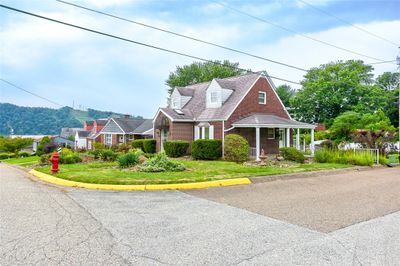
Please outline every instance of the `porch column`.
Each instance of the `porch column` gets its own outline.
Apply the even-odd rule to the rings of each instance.
[[[310,148],[312,157],[314,154],[314,146],[315,148],[314,141],[314,130],[312,127],[311,132],[311,141]]]
[[[286,147],[290,147],[290,128],[286,128]]]
[[[301,129],[297,128],[296,142],[296,146],[297,150],[300,150],[300,130]]]
[[[257,161],[261,160],[259,159],[260,151],[260,128],[258,127],[256,127],[256,161]]]

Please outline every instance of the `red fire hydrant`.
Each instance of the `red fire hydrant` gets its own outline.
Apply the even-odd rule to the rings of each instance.
[[[52,164],[51,172],[54,174],[58,172],[59,170],[58,166],[59,160],[59,156],[58,152],[54,152],[51,157],[50,160],[50,161]]]

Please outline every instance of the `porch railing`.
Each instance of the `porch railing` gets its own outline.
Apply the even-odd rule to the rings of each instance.
[[[256,158],[256,153],[257,155],[256,148],[254,147],[250,147],[249,152],[249,157],[252,158]]]

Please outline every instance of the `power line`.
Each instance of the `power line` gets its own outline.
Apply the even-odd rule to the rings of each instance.
[[[396,43],[380,36],[372,32],[365,30],[365,29],[351,23],[333,14],[328,12],[309,3],[303,0],[297,0],[322,13],[332,17],[340,21],[345,24],[349,25],[363,32],[382,40],[386,42],[396,46],[397,47],[400,45]]]
[[[369,65],[380,64],[387,64],[396,62],[396,60],[387,60],[389,61],[376,62],[368,63]]]
[[[273,26],[294,34],[298,35],[304,38],[306,38],[319,43],[344,51],[367,58],[372,59],[378,61],[386,61],[384,60],[367,55],[359,53],[355,51],[335,45],[309,36],[299,32],[280,25],[276,23],[269,21],[251,14],[235,8],[223,3],[217,1],[211,0],[212,1],[222,6],[240,14],[247,16],[254,19]]]
[[[58,106],[62,107],[64,106],[60,104],[49,99],[32,92],[29,91],[17,85],[2,78],[0,78],[0,80],[4,82],[13,87],[23,91],[37,97],[49,102],[53,104]]]
[[[99,31],[84,27],[58,20],[36,14],[25,11],[4,5],[0,5],[1,7],[18,12],[24,14],[43,19],[61,24],[79,29],[90,32],[120,40],[132,43],[154,49],[190,58],[201,61],[219,65],[227,67],[222,63],[218,62],[187,54],[181,52],[175,51],[160,47],[140,42],[114,35]],[[286,82],[301,85],[299,82],[292,81],[285,79],[268,75],[265,75],[272,79],[280,80]],[[231,66],[227,66],[241,71],[252,73],[258,73],[252,71],[237,67]]]
[[[294,69],[306,72],[309,70],[299,67],[267,58],[252,54],[248,52],[243,51],[218,44],[200,39],[190,36],[179,33],[169,30],[161,28],[151,25],[136,21],[115,15],[90,8],[80,5],[65,1],[61,0],[55,0],[61,3],[79,8],[96,13],[117,19],[127,22],[135,24],[141,26],[149,28],[177,36],[191,40],[209,45],[230,51],[249,56],[255,58],[259,59],[284,66]]]

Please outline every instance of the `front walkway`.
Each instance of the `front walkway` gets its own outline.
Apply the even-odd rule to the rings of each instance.
[[[328,234],[313,230],[234,207],[200,198],[177,191],[145,192],[114,192],[59,188],[32,181],[28,178],[26,173],[0,164],[0,205],[1,209],[0,232],[0,265],[26,265],[30,264],[51,265],[158,265],[166,264],[181,265],[226,265],[230,264],[263,265],[354,265],[362,264],[381,265],[396,265],[400,260],[400,212],[395,213],[351,226]],[[400,195],[391,199],[399,203]],[[383,191],[375,190],[370,193],[380,193]]]

